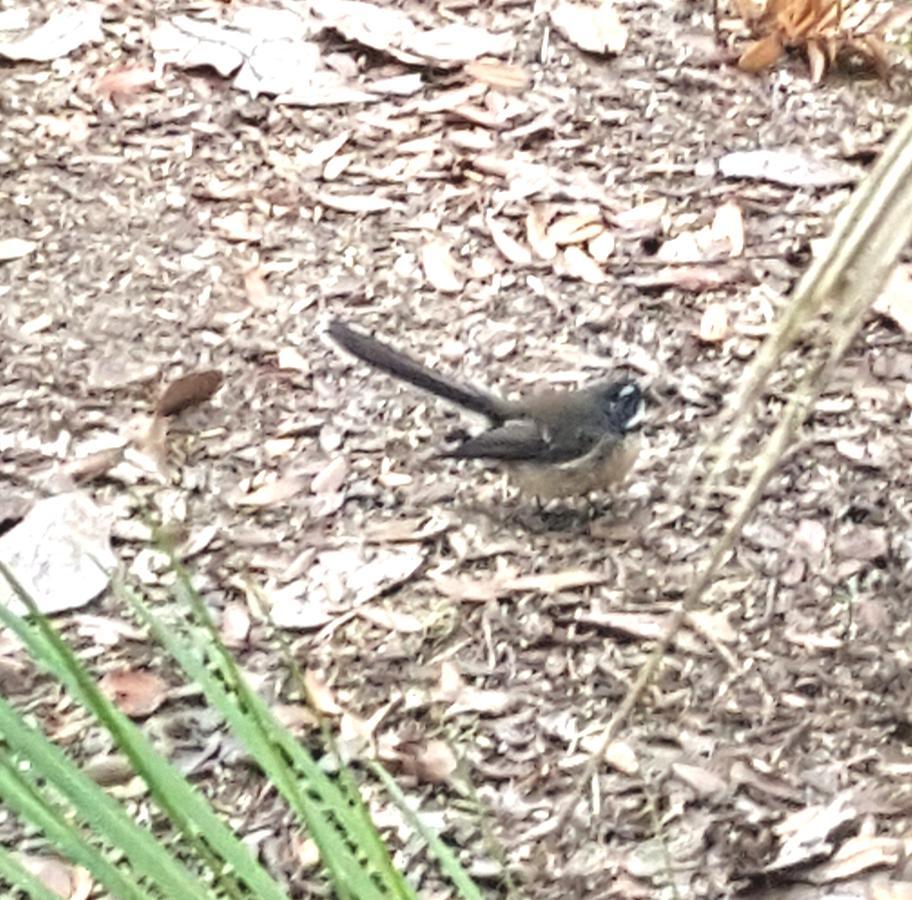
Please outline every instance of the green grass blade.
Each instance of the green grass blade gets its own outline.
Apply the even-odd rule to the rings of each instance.
[[[92,711],[110,733],[135,770],[146,782],[154,799],[185,837],[187,844],[211,870],[229,896],[239,897],[249,896],[237,883],[238,878],[260,900],[287,900],[286,895],[252,856],[247,848],[216,815],[206,801],[178,772],[175,768],[158,754],[143,733],[105,697],[70,649],[35,607],[34,603],[5,565],[0,561],[0,571],[33,614],[31,624],[0,605],[0,620],[18,635],[37,659],[41,660],[81,703]],[[194,897],[184,881],[183,890],[168,896]]]
[[[452,850],[446,845],[435,831],[427,826],[413,809],[395,781],[381,765],[370,761],[369,768],[384,785],[398,807],[414,830],[423,837],[432,853],[437,857],[443,871],[450,879],[464,900],[483,900],[483,896],[471,878],[459,862]]]
[[[52,845],[70,861],[86,868],[96,880],[105,886],[112,895],[125,900],[151,900],[154,895],[148,893],[111,863],[100,847],[93,843],[73,825],[69,824],[66,811],[56,804],[52,804],[23,773],[17,765],[16,758],[30,759],[28,752],[39,744],[43,738],[34,732],[23,742],[17,740],[21,735],[12,736],[6,729],[10,723],[9,708],[4,704],[2,723],[4,736],[16,750],[14,758],[0,747],[0,795],[9,806],[43,833]],[[36,774],[42,774],[39,765]]]
[[[50,891],[33,875],[4,847],[0,845],[0,888],[4,888],[9,885],[26,892],[32,900],[60,900],[59,895]],[[2,894],[2,896],[12,896],[9,894]]]
[[[320,850],[321,857],[337,890],[360,900],[384,900],[391,895],[390,887],[374,878],[374,873],[366,869],[352,845],[347,819],[349,806],[344,795],[308,755],[309,766],[302,772],[292,771],[275,735],[277,731],[284,731],[257,695],[252,692],[231,661],[225,670],[226,659],[231,659],[220,647],[212,634],[207,634],[206,641],[192,645],[178,636],[174,628],[167,628],[156,618],[138,595],[119,584],[114,589],[133,605],[139,617],[184,669],[190,679],[202,689],[209,703],[224,716],[233,731],[302,820]],[[404,896],[397,892],[391,896]]]

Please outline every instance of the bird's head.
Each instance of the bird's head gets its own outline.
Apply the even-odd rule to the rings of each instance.
[[[637,383],[628,379],[624,379],[607,383],[597,389],[598,393],[599,405],[613,426],[621,433],[625,433],[634,429],[641,423],[644,413],[644,402],[641,390]]]

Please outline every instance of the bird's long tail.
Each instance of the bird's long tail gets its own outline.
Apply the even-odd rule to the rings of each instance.
[[[370,365],[414,386],[486,417],[495,425],[501,424],[508,416],[507,403],[481,390],[440,375],[411,357],[370,335],[355,330],[339,320],[333,320],[328,327],[329,336],[345,350]]]

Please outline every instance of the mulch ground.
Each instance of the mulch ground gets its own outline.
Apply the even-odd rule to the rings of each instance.
[[[567,828],[555,829],[558,810],[717,531],[726,505],[697,513],[678,489],[693,451],[739,380],[849,190],[722,177],[715,163],[731,151],[786,148],[865,169],[909,104],[906,74],[885,82],[839,71],[814,86],[797,56],[759,77],[739,72],[713,41],[708,11],[687,3],[620,4],[631,38],[615,58],[585,54],[551,29],[543,63],[544,14],[526,3],[462,4],[445,14],[513,34],[528,90],[485,98],[458,70],[426,67],[420,93],[312,109],[243,94],[211,69],[168,66],[144,91],[102,97],[96,79],[116,63],[150,64],[152,26],[181,13],[213,15],[208,3],[107,5],[102,40],[51,64],[21,62],[0,67],[0,236],[36,241],[32,254],[0,265],[0,518],[9,529],[38,497],[70,487],[76,462],[112,446],[124,456],[81,474],[80,488],[113,514],[115,551],[168,615],[170,572],[149,544],[144,518],[152,509],[194,549],[187,563],[245,670],[314,747],[319,742],[259,609],[268,602],[325,705],[356,755],[364,735],[494,898],[507,865],[519,897],[723,897],[747,889],[770,897],[813,896],[870,896],[872,878],[902,878],[912,802],[908,773],[912,440],[908,388],[912,351],[894,322],[872,315],[689,627],[683,631]],[[539,510],[492,469],[433,458],[451,435],[475,425],[447,407],[335,353],[320,335],[330,316],[339,316],[444,369],[505,392],[596,379],[618,369],[636,375],[651,392],[644,450],[628,485],[612,497]],[[320,881],[286,812],[155,647],[118,623],[130,616],[108,593],[57,621],[97,674],[149,668],[173,687],[145,726],[300,897]],[[513,250],[496,228],[521,241],[530,209],[562,217],[594,208],[616,226],[602,284]],[[87,766],[106,756],[108,741],[5,641],[2,688]],[[224,383],[211,401],[172,418],[166,469],[154,473],[128,452],[165,383],[196,369],[218,369]],[[673,237],[708,224],[726,202],[744,215],[745,251],[690,283],[668,275],[659,248]],[[431,861],[378,788],[365,791],[392,848],[424,897],[449,896]],[[389,76],[413,69],[325,32],[317,40],[340,68]],[[40,854],[41,848],[1,811],[0,841]],[[790,384],[774,381],[758,427],[774,421]],[[725,333],[700,336],[707,308],[724,310]],[[623,213],[661,199],[665,209],[640,221]],[[360,197],[349,212],[332,198]]]

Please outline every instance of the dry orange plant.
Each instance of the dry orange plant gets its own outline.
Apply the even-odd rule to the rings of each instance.
[[[733,0],[740,17],[751,29],[755,38],[742,54],[738,64],[742,70],[754,72],[773,66],[789,48],[803,49],[807,56],[813,81],[819,81],[831,65],[841,56],[854,55],[885,77],[888,66],[887,48],[883,35],[887,23],[884,18],[873,27],[863,28],[864,20],[851,27],[846,21],[846,12],[853,5],[840,0]]]

